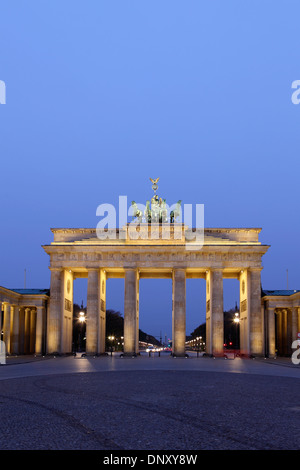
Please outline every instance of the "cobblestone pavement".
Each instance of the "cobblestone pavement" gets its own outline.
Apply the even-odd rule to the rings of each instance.
[[[1,411],[0,430],[0,449],[21,450],[122,450],[174,450],[290,450],[299,449],[300,404],[299,400],[300,368],[292,365],[290,361],[232,360],[205,358],[112,358],[69,358],[56,359],[12,358],[7,361],[7,366],[0,366],[0,407]]]

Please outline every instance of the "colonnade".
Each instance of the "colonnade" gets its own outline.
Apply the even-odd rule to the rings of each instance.
[[[172,278],[172,349],[175,356],[185,355],[186,331],[186,279],[196,277],[206,279],[206,353],[214,355],[223,355],[224,330],[223,279],[229,277],[238,279],[240,283],[240,307],[239,311],[240,329],[240,352],[245,355],[290,355],[292,343],[300,330],[300,292],[296,291],[282,297],[276,296],[277,292],[268,291],[262,296],[260,276],[261,268],[248,268],[229,273],[223,269],[201,269],[192,271],[185,268],[143,270],[135,267],[125,267],[116,271],[103,267],[87,269],[86,274],[63,268],[51,268],[51,293],[29,297],[1,288],[0,304],[1,308],[0,323],[1,339],[5,344],[7,354],[63,354],[72,352],[73,314],[73,282],[76,277],[88,277],[87,306],[86,351],[89,355],[105,354],[106,306],[106,280],[113,277],[124,277],[125,292],[124,297],[124,355],[136,355],[139,350],[139,284],[141,278]]]
[[[297,339],[297,335],[300,330],[300,309],[297,305],[290,308],[279,308],[272,306],[266,306],[266,314],[267,327],[266,331],[268,348],[268,354],[273,356],[277,354],[281,356],[290,356],[292,352],[292,348],[291,348],[293,341]]]
[[[165,270],[154,269],[146,271],[135,267],[124,267],[117,272],[106,268],[95,268],[87,269],[88,286],[87,295],[86,354],[96,355],[105,353],[106,282],[109,277],[123,277],[125,286],[124,303],[124,355],[133,355],[138,353],[139,339],[139,282],[141,278],[148,277],[172,278],[172,351],[175,356],[185,356],[186,330],[186,279],[192,277],[204,278],[206,282],[206,349],[209,354],[216,355],[223,355],[224,341],[223,278],[232,277],[240,279],[240,341],[242,354],[249,355],[263,355],[265,351],[264,334],[264,322],[261,295],[260,268],[239,270],[229,274],[222,269],[199,269],[192,272],[184,268],[176,268]],[[47,333],[48,335],[47,352],[51,354],[68,353],[72,352],[72,345],[70,339],[72,332],[72,314],[67,307],[68,303],[73,304],[73,285],[74,275],[78,277],[79,273],[73,273],[71,269],[51,268],[51,293]]]
[[[40,355],[45,352],[45,332],[46,312],[45,306],[38,306],[32,307],[20,306],[3,302],[1,305],[0,328],[2,335],[1,339],[5,344],[6,353],[11,355],[28,354],[35,354]]]
[[[284,355],[291,339],[295,339],[299,331],[300,291],[286,292],[280,297],[280,291],[266,291],[266,296],[262,295],[261,281],[262,257],[269,249],[269,245],[262,245],[259,240],[260,228],[212,228],[201,230],[202,238],[195,245],[190,243],[198,229],[192,229],[182,224],[173,224],[171,231],[162,224],[139,224],[135,237],[130,236],[131,223],[119,229],[51,229],[54,235],[53,243],[42,246],[50,258],[50,269],[51,273],[50,290],[28,289],[11,290],[0,287],[0,303],[2,307],[1,326],[8,353],[40,353],[45,349],[47,354],[64,354],[72,352],[74,279],[86,276],[88,280],[87,300],[86,351],[91,356],[105,353],[106,307],[106,280],[113,277],[124,278],[125,289],[124,300],[124,355],[138,354],[139,340],[139,279],[152,277],[172,279],[172,353],[177,356],[185,356],[186,330],[186,280],[190,278],[201,278],[206,280],[206,353],[214,355],[223,355],[224,337],[223,278],[238,279],[240,284],[240,349],[242,354],[259,356],[275,354],[278,348]],[[158,236],[143,237],[144,232],[149,235],[149,225]]]

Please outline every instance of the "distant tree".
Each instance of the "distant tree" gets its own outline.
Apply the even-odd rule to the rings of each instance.
[[[161,346],[161,342],[158,340],[153,336],[146,333],[141,330],[139,330],[139,341],[141,341],[153,344],[154,345]]]
[[[224,312],[224,340],[225,348],[232,349],[239,349],[240,347],[239,334],[239,324],[235,322],[234,321],[236,310],[233,308],[229,310]]]
[[[194,339],[201,336],[202,337],[204,342],[206,342],[206,323],[203,323],[199,325],[191,334],[192,339]]]
[[[124,334],[124,319],[121,313],[112,309],[106,309],[106,332],[105,336],[106,346],[106,351],[109,351],[111,347],[115,350],[122,350],[122,345]],[[79,314],[82,310],[86,316],[87,311],[86,307],[80,306],[74,302],[73,307],[73,351],[79,351],[79,349],[85,350],[86,330],[86,322],[79,322],[80,315]],[[139,340],[142,341],[157,345],[161,344],[155,337],[146,333],[139,329]]]
[[[124,319],[119,311],[107,310],[106,313],[106,336],[107,346],[109,347],[111,344],[107,337],[115,337],[120,338],[124,336]],[[159,345],[161,344],[155,337],[146,333],[139,329],[139,341],[148,342],[152,344]],[[113,346],[116,347],[116,345]]]
[[[234,321],[236,310],[236,308],[233,308],[227,311],[224,311],[224,343],[228,349],[240,349],[239,334],[239,324]],[[192,339],[202,336],[204,342],[206,342],[206,323],[201,323],[191,334]]]
[[[114,336],[121,337],[124,335],[124,320],[120,312],[119,311],[115,311],[111,309],[107,309],[109,310],[106,310],[106,337],[110,336]]]
[[[86,326],[86,322],[82,322],[79,320],[80,316],[79,314],[82,310],[86,316],[86,307],[79,306],[78,304],[74,303],[73,306],[73,352],[81,350],[85,350],[85,346]]]
[[[124,319],[119,311],[115,311],[109,308],[106,312],[106,351],[109,351],[111,347],[115,350],[122,350],[122,345],[124,333]],[[112,337],[114,339],[108,339]]]

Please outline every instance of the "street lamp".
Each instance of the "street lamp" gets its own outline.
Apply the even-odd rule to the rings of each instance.
[[[235,315],[233,320],[236,325],[235,334],[235,348],[237,348],[238,344],[238,329],[240,320],[239,316],[239,312],[237,307],[237,303],[236,302],[235,311]]]
[[[113,348],[113,342],[115,339],[115,337],[113,336],[109,336],[108,339],[109,340],[111,341],[110,352],[111,352],[111,356],[112,356]]]
[[[240,320],[239,317],[239,313],[237,305],[237,301],[236,303],[235,308],[235,313],[234,322],[238,324]]]
[[[83,331],[84,325],[86,321],[86,317],[85,313],[83,309],[83,304],[81,305],[81,309],[79,313],[79,317],[78,320],[81,325],[80,330],[79,341],[79,345],[81,351],[82,349]]]
[[[240,314],[236,313],[235,314],[234,322],[237,323],[239,323],[240,319],[239,320],[239,315]]]
[[[84,312],[80,312],[79,315],[79,320],[81,323],[85,322],[86,318],[85,319],[85,314]]]

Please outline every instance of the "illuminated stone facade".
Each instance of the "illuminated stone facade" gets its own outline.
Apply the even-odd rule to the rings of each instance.
[[[300,330],[300,291],[263,291],[261,287],[262,258],[270,246],[260,244],[259,237],[260,229],[250,228],[223,229],[219,228],[205,229],[203,235],[203,246],[187,247],[186,239],[191,239],[192,230],[182,224],[175,224],[169,229],[157,224],[150,227],[155,237],[144,237],[150,229],[148,224],[141,224],[136,234],[129,232],[133,229],[130,224],[116,231],[114,237],[108,230],[84,229],[52,229],[54,239],[52,243],[43,247],[50,258],[51,283],[50,290],[11,290],[0,286],[0,302],[1,306],[0,329],[8,354],[68,354],[72,352],[73,306],[73,280],[79,277],[88,278],[87,305],[86,354],[99,355],[105,353],[106,281],[110,278],[123,278],[125,286],[124,309],[124,355],[136,355],[139,351],[138,333],[139,329],[139,280],[143,278],[172,278],[172,337],[173,355],[185,356],[186,326],[186,278],[202,278],[206,280],[206,352],[213,355],[223,355],[224,330],[223,311],[223,278],[234,278],[240,281],[240,301],[239,316],[241,353],[247,356],[286,355],[291,354],[291,344]]]
[[[71,312],[66,310],[66,300],[72,301],[72,288],[67,292],[68,280],[72,286],[75,277],[88,277],[87,314],[87,354],[103,354],[105,345],[105,333],[106,280],[111,277],[124,277],[125,287],[124,312],[124,353],[130,355],[138,353],[139,283],[140,278],[170,278],[173,282],[172,338],[174,355],[182,357],[185,353],[186,327],[186,278],[205,278],[207,283],[206,298],[206,329],[207,353],[217,355],[223,354],[223,278],[235,278],[240,280],[243,287],[241,295],[242,308],[241,315],[241,349],[243,354],[264,355],[264,336],[261,297],[261,261],[268,248],[260,243],[258,238],[260,229],[204,229],[203,247],[187,249],[187,239],[191,239],[191,230],[182,224],[174,224],[167,238],[162,225],[152,226],[151,230],[157,230],[156,237],[145,237],[141,235],[149,230],[148,224],[140,224],[140,238],[132,236],[130,223],[112,237],[105,229],[100,236],[96,229],[53,229],[54,241],[43,248],[50,257],[51,283],[50,289],[51,293],[48,317],[48,354],[71,352]]]
[[[0,302],[1,308],[0,323],[1,339],[5,344],[5,350],[7,354],[15,355],[24,354],[35,354],[40,355],[46,353],[46,332],[47,308],[49,301],[50,291],[38,289],[7,289],[0,286]]]

